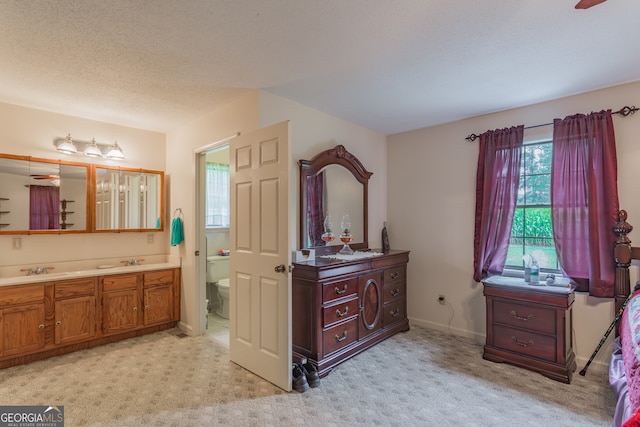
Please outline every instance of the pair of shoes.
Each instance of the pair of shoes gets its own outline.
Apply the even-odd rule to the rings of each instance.
[[[320,378],[316,366],[308,362],[303,364],[299,364],[305,376],[310,387],[314,388],[320,386]]]
[[[293,367],[292,379],[292,383],[293,389],[301,393],[307,391],[309,387],[306,376],[302,369],[302,367],[298,364],[294,364]]]

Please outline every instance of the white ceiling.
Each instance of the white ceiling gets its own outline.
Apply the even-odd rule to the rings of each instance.
[[[567,96],[640,79],[640,0],[611,0],[587,10],[574,10],[574,0],[133,0],[0,0],[0,101],[151,130],[170,131],[217,108],[248,89],[260,88],[383,133],[391,134]]]

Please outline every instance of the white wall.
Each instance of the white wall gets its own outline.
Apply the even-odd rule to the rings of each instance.
[[[412,322],[475,338],[483,343],[486,330],[485,317],[485,303],[481,285],[473,281],[473,245],[475,198],[475,177],[479,144],[465,141],[467,135],[519,124],[527,126],[552,122],[554,118],[610,108],[614,111],[626,105],[636,105],[640,100],[640,83],[633,83],[558,100],[394,135],[388,137],[388,213],[392,246],[412,250],[408,270],[408,314]],[[640,226],[640,200],[636,173],[640,159],[640,114],[624,118],[614,115],[614,122],[617,146],[620,208],[628,210],[630,224]],[[612,320],[614,309],[612,299],[600,299],[578,294],[574,306],[574,346],[579,365],[589,358]],[[612,335],[599,353],[594,363],[608,364]],[[444,294],[451,307],[438,304],[437,296]],[[640,233],[634,238],[633,231],[629,237],[640,247]],[[637,271],[632,271],[632,281],[637,275]]]
[[[386,136],[287,99],[262,91],[260,98],[260,128],[286,120],[290,120],[290,140],[292,160],[290,171],[292,181],[290,200],[294,201],[292,205],[292,217],[297,219],[290,231],[294,238],[292,242],[293,248],[299,248],[299,167],[297,162],[302,159],[309,160],[321,152],[341,144],[359,159],[368,171],[373,173],[369,182],[369,246],[373,248],[381,248],[381,232],[383,223],[387,218],[387,187]],[[341,217],[333,217],[334,225],[339,225]]]
[[[196,236],[196,157],[195,150],[239,132],[247,132],[258,128],[258,91],[248,91],[244,96],[167,135],[167,160],[166,179],[169,187],[168,210],[168,223],[170,223],[174,211],[179,208],[183,211],[185,239],[183,243],[170,249],[171,255],[180,255],[182,262],[182,299],[180,327],[190,334],[198,334],[203,320],[198,317],[200,306],[205,307],[205,256],[197,257],[193,254],[198,248],[198,239],[204,236]]]
[[[157,170],[165,170],[165,135],[161,133],[131,128],[8,104],[0,103],[0,126],[2,133],[0,140],[0,153],[30,156],[50,159],[138,168]],[[41,265],[60,261],[142,257],[167,253],[168,240],[166,232],[155,232],[153,244],[147,242],[147,233],[129,232],[125,233],[93,233],[62,235],[0,235],[0,267]],[[94,137],[98,143],[110,144],[117,140],[124,152],[127,160],[116,163],[112,161],[91,159],[81,155],[67,156],[55,151],[54,138],[65,137],[69,132],[75,140],[89,141]],[[12,240],[16,237],[22,238],[22,249],[13,249]]]

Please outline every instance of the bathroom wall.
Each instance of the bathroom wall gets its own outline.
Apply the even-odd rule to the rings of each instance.
[[[640,98],[640,82],[596,91],[548,102],[390,136],[388,140],[389,186],[389,220],[393,230],[391,237],[393,244],[412,251],[408,269],[408,315],[412,322],[471,337],[482,343],[486,332],[485,303],[481,285],[473,281],[473,245],[475,201],[475,177],[477,165],[478,143],[464,141],[468,134],[520,124],[527,126],[548,123],[554,119],[581,112],[585,113],[611,108],[615,111],[624,106],[638,105]],[[625,118],[614,115],[614,122],[618,160],[619,206],[628,211],[630,224],[640,230],[640,202],[637,170],[640,159],[640,113]],[[614,316],[612,299],[593,298],[581,292],[576,297],[573,314],[574,324],[574,343],[579,366],[589,358]],[[596,361],[607,365],[608,344],[598,354]],[[640,232],[634,231],[629,235],[635,246],[640,245]],[[438,295],[445,295],[449,305],[437,304]],[[636,281],[637,267],[632,266],[632,283]]]
[[[62,160],[156,170],[165,170],[166,140],[164,133],[142,130],[4,103],[0,103],[0,126],[2,133],[0,140],[0,153],[31,156],[57,160]],[[94,233],[63,235],[0,235],[0,267],[15,266],[28,266],[75,260],[143,257],[168,253],[168,232],[144,233]],[[91,159],[81,155],[67,156],[55,151],[54,138],[64,137],[70,133],[74,139],[89,141],[94,137],[98,143],[110,144],[117,140],[127,159],[119,162]],[[13,238],[20,238],[22,242],[22,249],[13,249]],[[153,241],[149,243],[148,234],[153,234]]]

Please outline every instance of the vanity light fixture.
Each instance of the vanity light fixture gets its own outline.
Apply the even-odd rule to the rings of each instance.
[[[92,139],[91,144],[87,146],[84,150],[84,155],[89,157],[96,158],[102,157],[102,153],[98,147],[96,143],[95,139]]]
[[[121,148],[119,146],[116,140],[113,145],[110,148],[107,154],[106,153],[106,158],[114,160],[124,160],[124,155]]]
[[[89,142],[73,140],[69,134],[64,138],[58,138],[54,139],[54,145],[56,146],[56,150],[64,154],[72,155],[81,152],[87,157],[96,158],[106,158],[112,160],[124,160],[125,158],[122,150],[117,141],[112,144],[105,144],[97,143],[94,138]]]
[[[69,154],[69,155],[77,153],[77,149],[72,140],[70,134],[68,134],[68,136],[56,147],[57,151],[59,151],[65,154]]]

